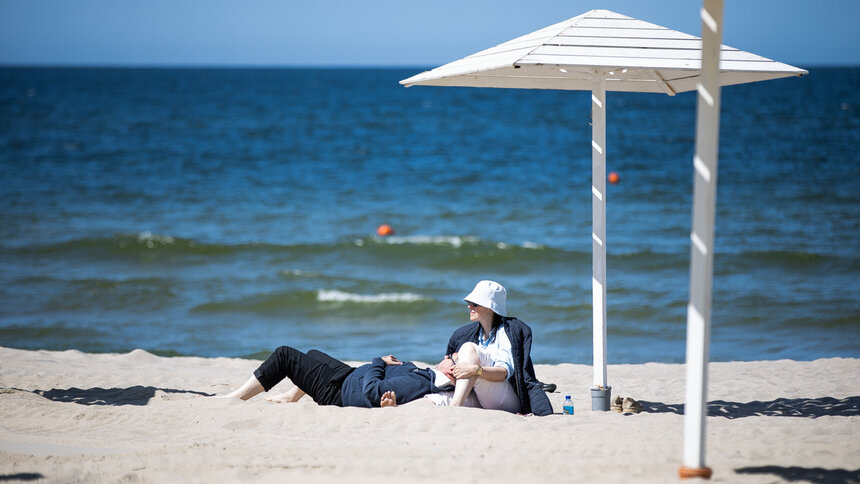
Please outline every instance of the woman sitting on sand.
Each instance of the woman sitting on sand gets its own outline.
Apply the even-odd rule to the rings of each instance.
[[[530,353],[532,336],[530,327],[519,319],[506,316],[506,289],[497,282],[485,280],[479,282],[471,293],[464,298],[468,306],[471,323],[456,330],[449,340],[445,359],[438,368],[456,379],[455,391],[449,402],[444,402],[445,394],[427,396],[439,404],[464,405],[472,389],[481,407],[525,414],[548,415],[553,412],[551,405],[535,375]]]

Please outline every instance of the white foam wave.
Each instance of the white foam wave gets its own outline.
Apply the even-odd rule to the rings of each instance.
[[[136,238],[137,243],[145,245],[147,248],[152,249],[156,247],[160,247],[175,244],[175,239],[167,235],[155,234],[147,231],[135,235],[131,234],[118,236],[119,246],[123,248],[130,244],[130,239]]]
[[[546,246],[542,244],[537,243],[528,241],[524,241],[526,242],[523,242],[522,247],[526,249],[541,250],[546,248]]]
[[[413,236],[399,236],[375,237],[378,242],[393,245],[402,245],[406,244],[421,245],[427,245],[450,246],[456,248],[466,245],[474,245],[480,243],[479,237],[465,236],[429,236],[415,235]]]
[[[295,277],[299,278],[304,277],[314,278],[320,276],[320,273],[311,271],[305,271],[297,269],[286,269],[279,271],[280,275],[288,277]]]
[[[318,301],[323,302],[348,302],[371,303],[413,302],[428,300],[428,299],[420,295],[412,293],[384,293],[367,295],[357,294],[335,290],[319,290],[317,294]]]
[[[394,245],[403,245],[407,244],[420,245],[445,246],[455,248],[459,248],[463,246],[474,246],[479,244],[483,241],[479,237],[471,236],[431,236],[416,235],[412,236],[394,236],[382,237],[374,236],[375,240],[380,243]],[[517,247],[525,249],[540,250],[546,247],[543,245],[526,241],[520,245],[501,242],[495,244],[498,249],[503,250],[509,249],[513,247]],[[356,240],[356,245],[361,246],[365,244],[364,240]]]
[[[166,235],[158,234],[154,234],[148,231],[144,231],[138,235],[138,242],[152,242],[162,244],[172,244],[176,241],[173,237]]]

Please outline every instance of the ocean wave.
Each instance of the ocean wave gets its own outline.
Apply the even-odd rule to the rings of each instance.
[[[337,290],[320,290],[317,294],[317,299],[321,302],[354,303],[370,304],[389,303],[407,303],[427,301],[432,301],[432,299],[413,293],[384,293],[367,295],[350,293]]]
[[[285,269],[278,272],[278,274],[285,277],[302,278],[317,278],[321,277],[321,273],[314,271],[305,271],[297,269]]]
[[[47,257],[68,260],[127,260],[135,262],[143,258],[149,261],[176,264],[185,261],[196,264],[217,259],[245,258],[250,262],[270,257],[278,261],[303,261],[307,269],[283,269],[278,274],[291,278],[319,278],[321,274],[313,269],[322,257],[327,265],[334,259],[339,265],[368,266],[390,266],[430,267],[436,270],[485,272],[489,269],[517,273],[540,271],[551,272],[560,266],[571,267],[590,263],[592,255],[590,250],[548,246],[532,242],[512,243],[494,240],[485,240],[474,236],[442,235],[438,236],[422,235],[382,237],[372,236],[335,242],[283,244],[260,242],[225,243],[221,242],[205,242],[173,235],[145,231],[137,233],[121,233],[101,238],[89,238],[0,250],[4,257]],[[719,274],[758,267],[807,268],[819,267],[851,272],[858,268],[858,258],[798,250],[753,250],[737,253],[726,253],[717,250],[714,270]],[[689,250],[659,251],[648,248],[636,248],[626,252],[609,251],[608,258],[613,267],[622,267],[626,270],[643,271],[686,268],[689,264]]]
[[[609,252],[608,256],[609,262],[616,261],[625,268],[643,271],[656,271],[668,269],[678,269],[688,266],[689,262],[689,252],[685,250],[679,253],[656,252],[649,249],[643,249],[638,251],[618,253]]]
[[[352,293],[336,289],[321,289],[316,291],[308,290],[302,290],[273,294],[252,294],[236,299],[208,302],[197,305],[191,311],[195,313],[216,313],[245,312],[263,315],[282,315],[287,311],[291,314],[312,314],[321,309],[323,304],[354,305],[371,307],[382,304],[402,304],[409,305],[417,303],[429,303],[435,301],[431,298],[410,292],[382,292],[374,294],[364,294]]]
[[[435,246],[446,246],[455,248],[459,248],[463,246],[478,246],[481,242],[480,238],[468,236],[431,236],[416,235],[412,236],[398,236],[380,237],[376,236],[364,239],[356,239],[356,246],[364,246],[370,241],[374,243],[385,245],[412,245]]]
[[[422,235],[413,235],[411,236],[391,236],[385,237],[373,236],[368,238],[356,239],[355,244],[360,247],[370,244],[389,245],[405,245],[428,246],[448,247],[457,249],[465,247],[480,247],[485,246],[503,250],[515,248],[534,250],[544,250],[546,246],[538,243],[526,241],[520,244],[516,244],[498,241],[494,242],[490,241],[485,241],[479,237],[471,236],[441,235],[436,236]]]
[[[524,242],[520,244],[498,241],[486,241],[478,237],[470,236],[448,235],[433,236],[425,235],[381,237],[373,236],[332,243],[314,243],[278,244],[263,242],[245,242],[241,243],[219,242],[201,242],[194,239],[144,231],[137,233],[118,233],[107,237],[85,238],[16,247],[8,247],[4,249],[13,252],[54,252],[67,250],[96,249],[109,249],[131,251],[140,249],[154,251],[161,249],[166,250],[205,253],[234,252],[249,250],[266,251],[325,251],[336,249],[356,248],[365,249],[376,247],[407,246],[419,246],[423,248],[455,249],[470,248],[481,248],[503,250],[513,250],[522,249],[536,251],[546,250],[547,246],[534,242]]]
[[[57,312],[99,310],[107,311],[118,310],[142,310],[155,311],[163,309],[177,300],[176,284],[168,278],[151,277],[110,279],[93,277],[89,278],[66,279],[52,276],[28,276],[14,280],[15,290],[32,295],[19,303],[18,311],[30,308],[35,311]]]
[[[158,246],[166,246],[173,245],[177,240],[169,235],[155,234],[147,231],[137,234],[135,242],[148,248],[152,249]],[[128,244],[128,239],[134,237],[134,235],[126,236],[127,237],[118,238],[118,244],[121,249]]]
[[[768,250],[764,251],[752,250],[738,253],[725,254],[717,252],[715,256],[715,268],[721,273],[735,273],[739,270],[743,271],[758,267],[777,268],[789,270],[803,269],[805,270],[817,268],[824,269],[832,269],[838,271],[852,271],[858,269],[858,259],[841,257],[835,254],[824,254],[800,250],[796,251],[788,250]]]
[[[760,260],[770,260],[779,262],[792,261],[802,262],[807,261],[821,260],[830,258],[833,256],[820,254],[812,252],[802,251],[773,250],[765,251],[757,251],[746,251],[736,255]]]
[[[393,267],[428,268],[440,271],[468,271],[482,273],[493,271],[523,272],[550,271],[561,265],[586,263],[591,257],[590,253],[554,248],[531,242],[519,243],[485,240],[478,237],[457,235],[388,237],[351,238],[333,242],[278,244],[263,242],[205,242],[169,234],[143,231],[139,233],[122,233],[100,238],[87,238],[25,247],[0,249],[0,256],[10,260],[38,258],[83,263],[147,263],[173,267],[189,264],[195,265],[226,261],[258,266],[261,262],[273,265],[279,276],[295,280],[302,279],[343,280],[343,273],[322,268],[335,266],[348,269],[349,273],[361,273],[366,268]],[[322,285],[317,288],[333,287]]]
[[[138,233],[119,233],[108,237],[94,238],[83,238],[44,244],[36,244],[14,248],[5,248],[9,252],[21,254],[33,253],[37,254],[50,255],[67,252],[73,252],[77,253],[91,251],[99,253],[106,251],[115,253],[154,252],[166,250],[176,252],[193,252],[206,253],[231,252],[243,247],[223,244],[207,244],[198,242],[192,239],[187,239],[164,234],[158,234],[145,231]]]
[[[774,250],[752,250],[733,253],[721,252],[718,248],[715,254],[715,273],[720,275],[731,274],[757,268],[803,269],[820,268],[833,268],[840,271],[849,271],[858,269],[858,259],[844,257],[834,254],[824,254],[806,251]],[[689,266],[689,250],[685,248],[679,252],[659,252],[646,249],[623,253],[609,253],[607,258],[621,263],[625,268],[641,270],[657,270],[669,268],[677,269]]]
[[[285,310],[294,310],[307,308],[316,303],[316,294],[310,291],[297,291],[279,294],[253,294],[234,299],[207,302],[191,307],[191,313],[225,313],[238,312],[265,315],[279,315]]]

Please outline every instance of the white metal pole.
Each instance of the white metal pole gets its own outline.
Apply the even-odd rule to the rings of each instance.
[[[706,467],[705,448],[707,405],[707,389],[712,293],[714,235],[719,135],[720,97],[719,63],[723,16],[723,0],[705,0],[701,10],[702,26],[702,74],[698,87],[696,147],[694,161],[695,172],[692,228],[691,237],[690,294],[687,313],[686,378],[686,397],[684,427],[684,446],[683,465],[679,471],[681,478],[698,477],[711,478],[711,469]]]
[[[606,300],[606,163],[605,76],[605,72],[597,71],[592,86],[592,164],[593,240],[593,277],[592,281],[593,297],[593,345],[594,387],[607,388],[606,338],[606,321],[607,317]]]

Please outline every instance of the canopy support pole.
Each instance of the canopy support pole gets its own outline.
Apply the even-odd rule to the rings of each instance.
[[[606,301],[606,152],[605,88],[606,84],[605,73],[597,70],[592,85],[592,174],[593,234],[593,276],[592,280],[593,300],[593,361],[594,377],[592,390],[592,410],[609,410],[609,388],[607,382],[606,338],[607,334],[606,325],[607,316]]]
[[[712,473],[705,463],[705,448],[707,405],[707,389],[712,293],[714,235],[718,158],[720,103],[720,75],[719,68],[723,13],[723,0],[705,0],[701,10],[702,26],[702,74],[698,87],[696,148],[694,160],[694,197],[691,242],[690,285],[690,296],[687,312],[686,377],[686,398],[684,422],[684,446],[683,465],[679,470],[680,478],[699,477],[709,479]]]

